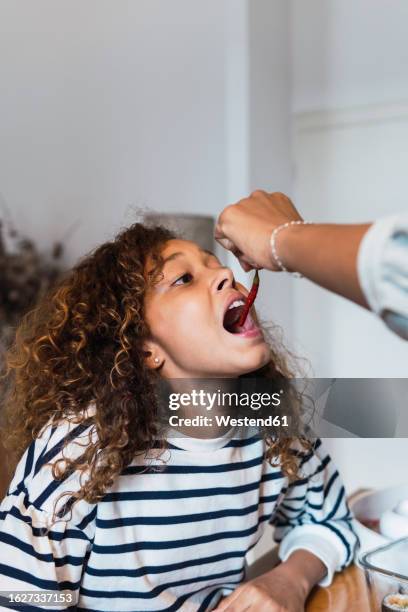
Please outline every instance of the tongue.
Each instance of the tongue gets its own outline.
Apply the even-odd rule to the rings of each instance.
[[[235,322],[231,328],[232,333],[237,333],[247,331],[247,330],[252,328],[252,320],[249,313],[248,314],[245,321],[243,325],[241,326],[240,327],[238,323],[239,319]]]
[[[238,321],[228,328],[231,333],[239,333],[241,331],[241,327],[238,325]]]
[[[237,333],[241,332],[246,331],[252,327],[253,323],[249,313],[243,326],[239,326],[238,323],[244,306],[242,304],[241,306],[235,307],[227,311],[224,318],[224,327],[231,333]]]
[[[233,333],[238,330],[238,322],[241,315],[242,309],[245,307],[241,305],[227,310],[225,314],[223,323],[225,328],[229,331]]]

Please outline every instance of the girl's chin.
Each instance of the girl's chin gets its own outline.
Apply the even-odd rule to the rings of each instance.
[[[262,345],[264,346],[256,347],[257,349],[255,352],[255,347],[245,355],[240,354],[240,361],[237,365],[237,370],[234,375],[238,376],[239,375],[249,374],[255,372],[269,363],[271,358],[271,354],[270,347],[266,344]]]

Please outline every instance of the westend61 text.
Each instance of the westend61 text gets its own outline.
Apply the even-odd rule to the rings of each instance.
[[[263,418],[253,418],[249,417],[235,418],[228,415],[216,415],[214,418],[207,416],[198,415],[194,417],[190,418],[181,417],[174,415],[169,418],[169,423],[171,427],[183,426],[184,427],[212,427],[214,424],[214,419],[217,426],[242,427],[289,427],[288,418],[286,415],[281,416],[273,415]]]

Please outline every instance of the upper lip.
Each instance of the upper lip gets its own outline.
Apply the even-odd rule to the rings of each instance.
[[[224,320],[225,314],[232,303],[237,300],[242,300],[245,304],[246,300],[246,296],[241,293],[237,291],[233,291],[235,292],[229,294],[224,305],[223,316],[222,321]]]

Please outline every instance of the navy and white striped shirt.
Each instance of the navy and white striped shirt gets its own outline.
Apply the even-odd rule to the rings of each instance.
[[[50,523],[55,502],[61,493],[78,490],[80,482],[76,471],[63,481],[54,480],[47,462],[60,458],[62,443],[71,436],[63,455],[73,457],[83,453],[88,437],[95,435],[94,427],[77,424],[67,420],[57,425],[48,424],[21,458],[6,496],[0,506],[0,590],[72,590],[75,604],[50,606],[50,609],[67,609],[109,611],[201,611],[213,609],[222,597],[230,594],[245,577],[245,556],[261,537],[267,521],[276,526],[274,534],[280,545],[280,558],[284,560],[296,549],[306,549],[318,556],[327,566],[327,574],[320,584],[329,585],[334,571],[340,570],[352,561],[356,542],[342,484],[339,475],[318,439],[313,452],[302,451],[301,470],[297,481],[290,485],[277,464],[271,466],[264,458],[265,442],[246,430],[229,432],[220,438],[200,440],[184,437],[171,439],[170,447],[160,459],[154,456],[147,461],[141,456],[136,456],[99,503],[90,504],[81,499],[45,536],[42,529]],[[21,605],[20,610],[41,610],[41,605]],[[56,506],[59,511],[70,497],[63,497]],[[0,609],[9,609],[4,601]]]

